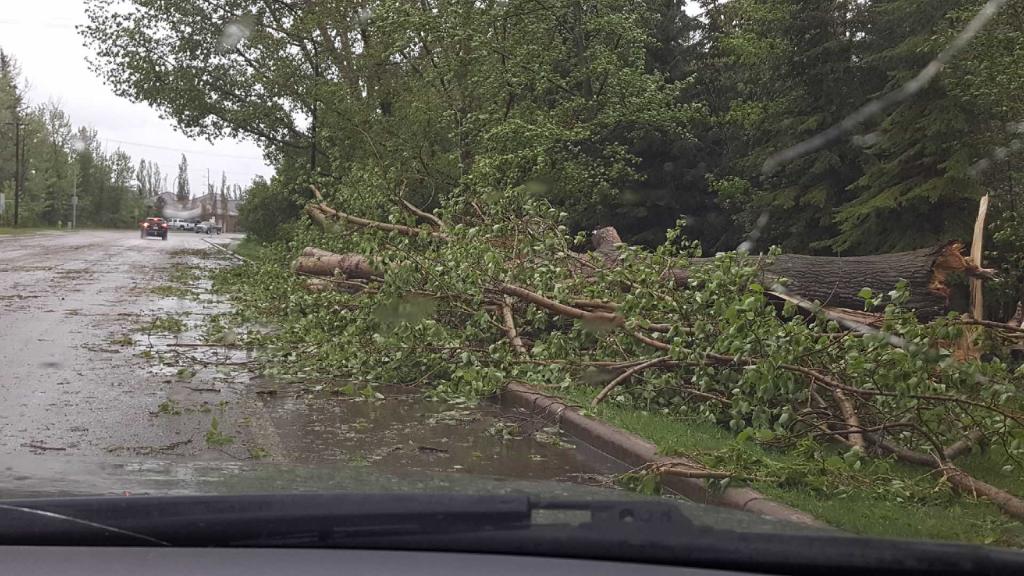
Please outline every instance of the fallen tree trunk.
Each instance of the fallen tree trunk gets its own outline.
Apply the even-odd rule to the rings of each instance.
[[[869,256],[837,257],[781,254],[762,266],[761,283],[768,288],[781,283],[787,292],[809,302],[817,301],[826,307],[862,310],[864,302],[857,294],[866,287],[877,293],[890,292],[901,279],[909,283],[910,296],[904,307],[915,311],[920,320],[928,320],[948,312],[951,290],[947,280],[950,274],[960,272],[973,280],[992,279],[995,270],[980,268],[973,259],[963,255],[963,242],[951,241],[940,245],[913,251]],[[615,265],[620,257],[618,247],[622,243],[618,233],[612,226],[595,230],[592,236],[593,250],[609,265]],[[715,258],[692,258],[688,267],[668,270],[664,274],[677,288],[686,288],[693,268],[712,264]],[[762,257],[748,256],[750,263],[759,263]]]
[[[893,289],[901,279],[908,282],[910,295],[903,307],[914,310],[919,319],[928,320],[948,312],[951,289],[947,281],[949,274],[960,272],[971,278],[990,279],[994,277],[994,271],[978,267],[962,254],[963,244],[957,240],[937,246],[908,252],[854,257],[834,257],[785,254],[775,257],[771,263],[763,266],[761,281],[767,288],[780,283],[790,292],[810,301],[817,301],[826,306],[862,310],[864,302],[857,294],[865,287],[876,293],[885,293]],[[690,260],[689,269],[672,269],[666,273],[676,287],[686,287],[692,268],[710,264],[714,258],[696,258]]]

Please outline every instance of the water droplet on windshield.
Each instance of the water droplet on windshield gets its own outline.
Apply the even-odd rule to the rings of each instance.
[[[860,135],[860,134],[852,136],[851,140],[854,145],[865,147],[869,147],[875,144],[881,140],[881,135],[877,132],[871,132],[871,133]]]
[[[245,14],[228,22],[225,26],[220,41],[220,47],[222,51],[227,51],[235,49],[240,43],[243,40],[251,35],[254,27],[255,17],[251,14]]]

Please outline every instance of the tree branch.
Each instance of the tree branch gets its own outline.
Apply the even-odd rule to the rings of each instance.
[[[591,406],[595,407],[613,390],[619,385],[630,378],[637,373],[662,363],[669,359],[664,355],[631,367],[618,376],[602,389],[592,401]]]
[[[511,304],[511,298],[505,295],[501,307],[506,335],[510,342],[518,353],[525,356],[527,351],[519,335],[515,325]]]
[[[943,451],[945,459],[952,460],[966,452],[974,445],[981,441],[985,435],[979,430],[972,430],[963,438],[952,444]]]
[[[439,232],[427,231],[402,225],[386,223],[362,218],[341,212],[322,204],[317,206],[307,206],[307,211],[319,224],[328,217],[360,227],[373,229],[388,232],[393,232],[410,237],[417,237],[426,236],[447,241],[447,236]],[[322,211],[323,218],[313,215],[310,209]]]
[[[502,283],[495,286],[493,290],[500,293],[515,297],[538,306],[559,315],[585,321],[607,324],[613,326],[621,326],[624,322],[623,317],[617,314],[601,312],[590,312],[556,302],[534,292],[518,286]]]
[[[1017,327],[1010,324],[992,321],[981,320],[966,318],[956,319],[956,323],[964,325],[973,325],[986,327],[994,329],[1018,333],[1024,333],[1024,327]]]
[[[833,395],[848,427],[848,428],[856,430],[861,428],[860,421],[853,404],[851,400],[846,396],[844,392],[838,389],[832,389]],[[858,432],[851,432],[848,436],[850,443],[856,447],[864,448],[864,440],[862,434]]]
[[[445,227],[443,222],[436,216],[420,209],[403,198],[398,198],[399,205],[414,215],[427,221],[437,228],[442,229]]]

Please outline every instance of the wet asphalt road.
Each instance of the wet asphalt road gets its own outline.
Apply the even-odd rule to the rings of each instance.
[[[369,489],[409,472],[479,478],[483,476],[605,484],[618,465],[553,431],[533,436],[507,432],[517,418],[498,414],[494,407],[451,406],[424,400],[421,391],[388,391],[389,399],[379,402],[340,396],[319,385],[274,382],[253,368],[253,351],[202,344],[211,319],[230,310],[229,304],[211,293],[202,271],[187,281],[174,278],[184,270],[202,270],[233,263],[204,243],[205,238],[225,246],[239,237],[171,233],[168,240],[140,238],[137,231],[91,231],[0,237],[0,497],[84,494],[245,492],[288,489]],[[175,334],[141,328],[154,320],[172,317],[184,322],[185,331]],[[158,291],[175,286],[187,288],[189,294],[173,296]]]
[[[181,313],[181,304],[155,296],[150,289],[167,283],[167,278],[182,249],[209,248],[200,235],[172,233],[166,242],[158,238],[140,238],[136,231],[90,231],[0,238],[0,455],[34,454],[91,456],[163,450],[205,458],[230,458],[220,451],[206,449],[195,433],[208,428],[212,413],[196,412],[193,418],[162,418],[154,415],[163,401],[188,402],[194,394],[187,386],[199,386],[154,372],[152,363],[138,356],[136,346],[125,346],[125,338],[142,340],[137,328],[151,318]],[[220,417],[228,426],[238,418],[239,408],[226,407],[232,414]],[[218,396],[197,402],[228,400],[233,406],[239,398]],[[204,303],[185,303],[201,309]],[[224,243],[226,236],[215,237]]]

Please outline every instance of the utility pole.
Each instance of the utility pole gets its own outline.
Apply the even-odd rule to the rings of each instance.
[[[24,152],[23,146],[18,143],[22,141],[21,134],[21,129],[24,124],[15,121],[16,135],[15,145],[16,159],[16,172],[15,195],[14,218],[14,227],[18,227],[19,223],[19,210],[21,190],[23,186],[24,166],[23,168]]]
[[[79,201],[77,193],[79,154],[85,149],[86,144],[82,139],[80,135],[74,135],[71,142],[73,155],[69,157],[71,161],[71,166],[73,177],[73,194],[71,200],[73,212],[72,219],[72,229],[77,229],[77,208]]]
[[[216,216],[217,210],[216,199],[215,195],[211,194],[210,173],[209,167],[207,168],[206,185],[206,189],[205,196],[208,201],[212,201],[211,208],[211,218],[213,222],[216,222]]]
[[[77,159],[72,163],[73,175],[73,195],[71,201],[73,210],[72,229],[77,229],[77,207],[78,203],[77,188],[77,182],[78,178],[77,169]]]
[[[21,129],[25,124],[19,121],[7,122],[4,125],[14,125],[16,130],[15,147],[15,195],[14,218],[13,222],[14,227],[18,227],[19,217],[20,192],[23,187],[23,182],[24,170],[22,165],[24,160],[24,152],[22,144]]]

